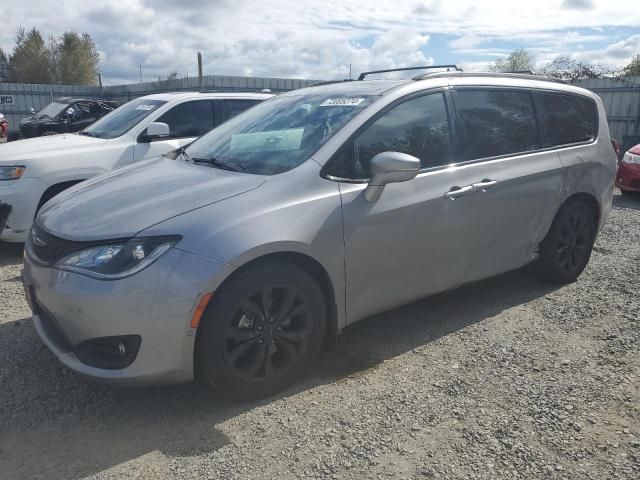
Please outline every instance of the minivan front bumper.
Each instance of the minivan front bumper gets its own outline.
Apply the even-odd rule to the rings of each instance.
[[[97,280],[83,275],[37,265],[26,254],[24,264],[23,281],[29,302],[32,307],[35,328],[45,344],[66,367],[82,375],[98,381],[129,386],[143,386],[185,382],[194,379],[193,361],[196,331],[189,326],[193,311],[202,295],[213,290],[216,278],[226,277],[232,270],[230,266],[173,248],[145,270],[130,277],[112,281]],[[123,368],[98,368],[83,362],[78,354],[79,345],[105,337],[127,338],[136,337],[140,340],[130,364]]]

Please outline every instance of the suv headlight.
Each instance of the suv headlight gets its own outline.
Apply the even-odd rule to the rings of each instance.
[[[624,156],[622,161],[624,162],[622,163],[633,164],[640,164],[640,155],[635,155],[629,152],[627,152]]]
[[[173,247],[182,238],[178,236],[163,236],[161,237],[154,237],[134,238],[125,242],[101,245],[74,252],[56,263],[55,268],[70,271],[103,280],[121,279],[139,272],[150,265]]]
[[[16,180],[20,178],[23,174],[25,170],[25,166],[2,166],[0,169],[0,181],[12,180]]]

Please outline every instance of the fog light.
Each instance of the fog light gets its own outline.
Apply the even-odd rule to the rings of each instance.
[[[75,354],[82,363],[98,368],[113,370],[125,368],[131,364],[136,358],[141,342],[141,337],[137,335],[128,335],[126,336],[102,337],[84,341],[76,345],[73,350]]]

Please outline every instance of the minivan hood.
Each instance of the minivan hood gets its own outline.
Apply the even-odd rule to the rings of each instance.
[[[179,215],[255,189],[264,183],[266,177],[222,170],[210,167],[196,165],[185,162],[161,158],[124,168],[86,181],[64,192],[43,208],[38,216],[37,223],[53,235],[70,240],[86,241],[133,237],[139,232],[151,226]]]
[[[56,153],[71,148],[100,144],[106,142],[106,140],[75,134],[61,134],[20,140],[11,142],[4,144],[0,150],[0,161],[10,160],[11,161],[39,157],[53,157]]]

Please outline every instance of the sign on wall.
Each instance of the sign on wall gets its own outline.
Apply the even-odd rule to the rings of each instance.
[[[10,95],[0,94],[0,105],[13,105],[14,101],[14,99],[13,95]]]

